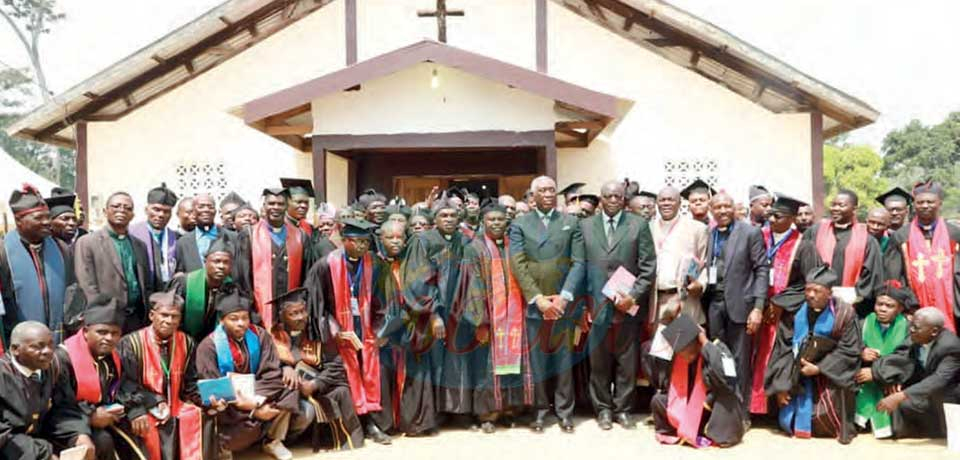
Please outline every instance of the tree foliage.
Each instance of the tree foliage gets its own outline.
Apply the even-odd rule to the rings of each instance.
[[[843,144],[839,145],[827,144],[824,148],[824,184],[826,201],[825,205],[828,209],[830,202],[839,190],[848,189],[856,192],[860,199],[861,205],[860,213],[863,218],[870,207],[869,203],[875,197],[885,191],[887,186],[887,180],[880,175],[885,162],[872,147],[865,145],[857,145]]]
[[[883,175],[892,182],[908,188],[918,181],[932,179],[942,184],[946,190],[947,194],[943,210],[946,215],[955,216],[960,210],[960,112],[953,112],[943,122],[929,127],[915,120],[903,127],[888,133],[883,142]]]

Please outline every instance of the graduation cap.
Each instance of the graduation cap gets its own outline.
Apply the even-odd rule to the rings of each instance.
[[[25,183],[20,190],[14,190],[11,194],[9,201],[9,206],[16,219],[37,211],[46,210],[48,207],[40,193],[34,186]]]
[[[777,211],[791,215],[796,215],[798,212],[800,207],[808,205],[807,203],[788,196],[780,193],[776,194],[776,199],[772,206],[772,210]]]
[[[887,201],[893,200],[894,201],[905,201],[908,207],[912,204],[913,198],[910,193],[898,186],[897,186],[874,198],[876,199],[874,200],[885,207]]]
[[[316,209],[318,217],[335,218],[337,213],[337,207],[331,203],[322,202],[318,204]]]
[[[63,195],[50,197],[44,200],[50,211],[50,217],[55,218],[66,213],[74,213],[76,212],[75,208],[76,196],[71,194],[72,195]]]
[[[491,212],[500,212],[506,214],[507,210],[505,206],[500,205],[497,200],[488,199],[484,204],[481,209],[481,215],[485,215]]]
[[[912,291],[904,287],[900,280],[887,280],[882,286],[879,293],[876,295],[881,296],[881,295],[891,297],[903,307],[907,309],[915,305],[914,298]]]
[[[175,290],[164,292],[156,292],[150,295],[149,300],[149,304],[151,309],[163,306],[164,307],[172,306],[182,310],[184,304],[184,300],[181,296],[177,295]]]
[[[215,306],[215,308],[221,318],[231,313],[241,311],[249,312],[252,307],[252,301],[240,293],[239,289],[234,289],[219,298]]]
[[[836,274],[826,265],[822,265],[822,266],[812,269],[806,274],[805,281],[809,284],[811,283],[816,284],[830,288],[836,286],[839,280]]]
[[[417,216],[422,216],[426,217],[429,221],[433,222],[434,213],[429,208],[425,207],[415,207],[411,209],[411,213],[410,217]]]
[[[655,193],[644,190],[640,190],[635,196],[641,196],[651,198],[651,199],[656,200],[658,196]]]
[[[687,314],[682,314],[678,316],[663,329],[662,333],[663,337],[671,347],[675,354],[697,340],[700,332],[700,329],[696,322]]]
[[[290,192],[288,189],[280,187],[281,188],[263,188],[261,195],[262,197],[273,196],[280,196],[286,198],[290,198]]]
[[[234,246],[225,233],[221,233],[210,245],[206,254],[208,256],[220,252],[224,252],[234,254]]]
[[[768,189],[761,185],[751,185],[749,189],[749,202],[751,203],[760,198],[767,197],[773,198]]]
[[[306,179],[292,178],[281,178],[280,181],[281,185],[288,190],[290,195],[305,195],[314,198],[315,196],[315,192],[311,181]]]
[[[157,204],[174,207],[177,204],[178,198],[176,194],[167,187],[165,183],[161,183],[161,185],[150,190],[147,195],[147,204]]]
[[[221,200],[219,205],[222,209],[226,204],[234,204],[239,207],[247,203],[240,195],[235,192],[231,191]]]
[[[574,199],[574,202],[586,202],[591,203],[596,208],[599,204],[600,200],[599,196],[592,194],[581,194]]]
[[[372,203],[379,202],[386,204],[387,200],[384,195],[371,188],[366,190],[357,198],[357,202],[360,206],[362,210],[366,210]]]
[[[114,325],[122,327],[125,319],[124,309],[119,308],[119,304],[116,299],[105,294],[100,294],[88,302],[83,315],[83,319],[84,325],[107,324]]]
[[[938,183],[931,179],[924,182],[919,182],[914,186],[913,191],[913,196],[915,197],[920,194],[929,193],[935,194],[938,198],[943,199],[944,197],[944,190],[942,186]]]
[[[281,312],[288,305],[301,303],[305,304],[307,301],[307,294],[308,292],[306,288],[300,287],[284,293],[268,302],[270,304],[272,304],[277,312]]]
[[[434,201],[432,207],[432,213],[436,213],[443,209],[458,209],[455,203],[448,198],[444,197]]]
[[[708,183],[699,178],[697,178],[680,191],[680,196],[684,199],[689,200],[689,195],[694,192],[706,193],[710,199],[716,194],[716,190],[711,187]]]
[[[463,189],[455,187],[449,187],[445,192],[446,198],[457,197],[464,203],[466,196]]]
[[[587,184],[580,182],[574,182],[561,189],[558,193],[566,199],[564,200],[571,200],[577,196],[578,196],[581,190]]]
[[[376,225],[363,220],[353,219],[344,219],[342,223],[342,227],[340,232],[343,237],[370,237],[372,232],[376,227]]]
[[[624,178],[624,196],[629,198],[638,195],[640,191],[640,184],[636,181],[632,181],[628,178]]]
[[[393,204],[386,207],[386,213],[388,216],[394,214],[401,214],[408,218],[411,216],[411,211],[408,207],[397,204]]]

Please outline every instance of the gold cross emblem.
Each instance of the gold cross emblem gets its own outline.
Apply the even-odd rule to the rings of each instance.
[[[918,252],[916,260],[911,263],[918,271],[918,279],[920,283],[925,283],[925,268],[929,265],[931,261],[929,259],[925,259],[923,252]]]
[[[936,263],[936,277],[938,280],[943,278],[944,272],[944,268],[950,260],[946,255],[942,247],[938,251],[937,255],[931,257],[930,261],[931,260]]]

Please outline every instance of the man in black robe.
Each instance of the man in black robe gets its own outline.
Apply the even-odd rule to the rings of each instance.
[[[710,201],[717,192],[708,183],[699,178],[697,178],[681,191],[680,195],[683,199],[687,200],[689,213],[693,219],[710,227]]]
[[[61,368],[57,385],[67,401],[76,401],[83,420],[89,427],[98,460],[112,460],[116,458],[135,458],[146,455],[142,442],[122,426],[122,422],[133,410],[133,415],[137,415],[134,408],[137,402],[133,397],[131,383],[123,377],[124,368],[116,346],[121,337],[122,326],[126,316],[116,300],[102,294],[89,301],[83,317],[83,328],[67,340],[55,352]]]
[[[307,327],[309,319],[307,307],[307,291],[303,287],[284,294],[272,302],[277,310],[278,321],[271,332],[278,351],[284,382],[287,387],[299,391],[299,412],[292,417],[286,439],[291,442],[312,428],[314,449],[319,449],[319,431],[321,423],[328,425],[333,437],[333,449],[355,449],[363,446],[364,432],[355,411],[342,359],[333,343],[324,344],[311,337]]]
[[[146,220],[130,226],[129,234],[140,241],[146,246],[148,257],[148,267],[151,274],[161,286],[169,282],[176,270],[176,242],[178,235],[172,229],[168,229],[167,226],[172,217],[172,211],[177,202],[177,195],[163,183],[159,187],[155,187],[148,192],[145,210]]]
[[[654,396],[650,404],[654,419],[657,439],[662,443],[673,444],[684,442],[699,448],[714,444],[725,448],[739,443],[745,432],[744,415],[746,411],[737,392],[736,369],[731,351],[720,341],[709,342],[706,334],[691,317],[684,314],[672,320],[662,331],[663,337],[672,348],[673,356],[667,394],[659,393]],[[660,359],[648,355],[647,359]]]
[[[883,268],[883,280],[897,280],[906,286],[907,282],[903,265],[904,261],[901,247],[897,242],[891,229],[891,214],[884,208],[874,208],[868,212],[866,221],[867,229],[871,236],[875,238],[880,248],[882,254]]]
[[[800,206],[797,213],[796,226],[799,231],[803,233],[813,225],[815,221],[814,209],[811,205]]]
[[[943,403],[960,404],[960,341],[954,333],[945,329],[945,319],[943,313],[934,307],[925,307],[914,313],[909,331],[910,335],[892,354],[879,358],[870,368],[871,379],[887,389],[887,396],[877,404],[877,409],[892,414],[893,435],[898,438],[917,437],[942,437],[946,435],[946,424],[944,418]]]
[[[312,237],[314,231],[313,227],[307,219],[307,216],[310,209],[310,200],[315,198],[315,192],[311,181],[306,179],[280,178],[281,186],[288,190],[290,196],[287,204],[286,217],[288,222],[300,228],[307,235]]]
[[[832,299],[830,289],[838,283],[838,277],[827,266],[821,266],[808,273],[805,294],[806,301],[790,319],[782,318],[777,334],[777,339],[766,373],[765,384],[767,396],[775,396],[779,407],[779,424],[784,431],[797,438],[832,437],[847,445],[857,434],[854,424],[856,384],[854,378],[859,368],[862,340],[856,321],[856,314],[852,306]]]
[[[179,226],[179,235],[182,236],[187,233],[192,232],[196,227],[196,218],[194,212],[194,201],[193,197],[184,197],[179,202],[176,209],[176,214]]]
[[[63,242],[71,249],[76,239],[87,232],[79,227],[75,205],[77,197],[74,194],[59,196],[52,196],[45,199],[50,211],[52,236]]]
[[[211,334],[219,322],[216,309],[220,298],[237,289],[232,277],[234,248],[231,243],[222,237],[213,242],[206,256],[204,268],[188,273],[179,273],[171,281],[169,289],[185,301],[181,328],[197,342]]]
[[[866,224],[856,222],[856,214],[859,203],[857,193],[842,188],[832,200],[830,208],[830,219],[824,219],[807,230],[805,237],[814,243],[822,260],[839,278],[838,286],[855,289],[855,298],[854,305],[860,319],[872,312],[873,301],[884,280],[883,255],[876,239],[870,236]]]
[[[282,443],[288,428],[291,414],[298,410],[298,393],[290,390],[284,385],[281,364],[274,341],[268,332],[250,321],[251,300],[235,292],[221,298],[216,308],[221,318],[220,323],[214,332],[200,342],[195,353],[197,379],[215,379],[226,377],[228,373],[253,374],[255,378],[255,389],[253,395],[238,394],[236,399],[228,404],[222,400],[202,402],[208,405],[207,414],[216,417],[216,428],[219,435],[218,456],[219,460],[231,460],[233,452],[241,451],[259,442],[265,453],[278,460],[290,460],[293,456]]]
[[[87,460],[93,460],[95,447],[90,436],[90,428],[76,404],[76,400],[66,398],[62,387],[56,387],[63,366],[55,357],[52,333],[44,324],[33,321],[26,321],[17,325],[12,332],[9,352],[0,359],[0,419],[0,457],[7,459],[49,460],[64,448],[83,446],[88,449]]]
[[[232,191],[221,199],[219,206],[219,213],[223,227],[232,231],[237,231],[238,227],[235,222],[236,212],[238,209],[248,204],[240,195]]]
[[[459,230],[459,203],[453,200],[442,198],[434,203],[435,227],[411,238],[406,259],[401,266],[405,286],[404,301],[416,318],[417,324],[430,318],[431,327],[421,343],[420,347],[431,347],[433,366],[433,381],[437,386],[437,412],[464,415],[472,414],[473,384],[471,371],[473,367],[473,356],[471,347],[475,347],[475,330],[461,320],[462,309],[455,301],[464,246],[470,242]]]
[[[895,232],[908,223],[910,219],[911,206],[913,201],[913,196],[905,190],[897,186],[877,197],[876,202],[882,205],[890,214],[890,231]]]
[[[124,383],[122,389],[128,402],[123,427],[140,438],[150,458],[157,460],[199,460],[216,457],[217,445],[212,423],[203,423],[194,359],[195,341],[187,334],[178,330],[182,318],[183,298],[172,292],[159,292],[151,295],[149,317],[151,325],[122,337],[117,348],[121,358]]]

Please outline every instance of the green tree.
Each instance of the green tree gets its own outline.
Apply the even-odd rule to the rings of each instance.
[[[872,147],[865,145],[854,145],[846,144],[840,145],[826,144],[824,148],[824,184],[826,200],[825,205],[828,210],[831,200],[840,189],[848,189],[857,193],[861,203],[859,214],[863,219],[870,207],[869,202],[887,188],[887,180],[880,175],[884,163],[882,158]]]
[[[955,217],[960,209],[960,112],[955,112],[948,115],[944,121],[928,127],[917,120],[912,121],[904,127],[890,132],[884,139],[882,150],[884,156],[883,175],[893,183],[908,187],[919,181],[932,179],[942,184],[946,190],[947,194],[943,210],[946,215]]]

